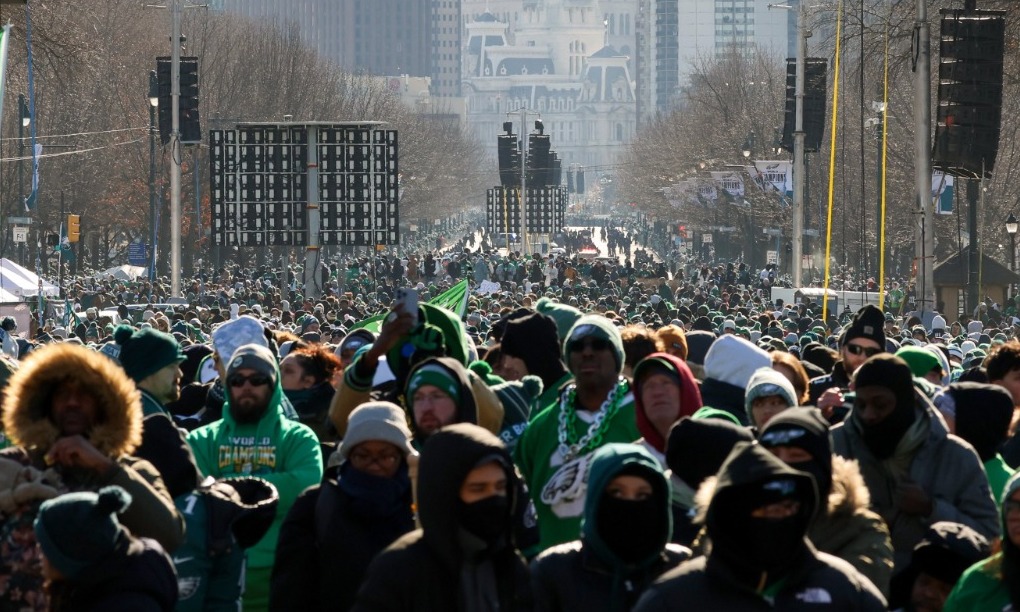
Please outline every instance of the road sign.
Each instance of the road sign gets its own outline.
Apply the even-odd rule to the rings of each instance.
[[[31,225],[32,221],[32,217],[21,217],[9,216],[7,219],[8,223],[12,225]]]
[[[15,243],[27,243],[28,227],[17,227],[17,226],[13,228],[13,239]]]
[[[778,264],[778,251],[774,250],[768,250],[767,253],[767,264]]]
[[[702,240],[704,244],[709,244],[713,242],[713,238],[712,234],[708,233],[704,234],[703,235]]]
[[[128,264],[135,266],[146,266],[148,263],[148,244],[140,242],[133,242],[128,245]]]

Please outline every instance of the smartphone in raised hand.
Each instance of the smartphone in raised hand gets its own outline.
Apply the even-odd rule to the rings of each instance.
[[[409,288],[397,288],[395,294],[395,300],[396,308],[403,312],[411,314],[415,320],[415,325],[419,324],[418,315],[419,297],[416,290]]]

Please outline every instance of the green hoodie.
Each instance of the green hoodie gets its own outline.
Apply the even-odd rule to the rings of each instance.
[[[222,419],[192,431],[188,436],[198,468],[203,475],[218,478],[228,478],[236,476],[259,476],[277,487],[279,502],[275,519],[272,526],[261,540],[248,551],[248,569],[267,569],[272,567],[280,527],[296,497],[305,489],[320,482],[323,474],[322,460],[317,437],[310,428],[298,422],[286,419],[282,408],[283,394],[278,370],[276,382],[268,408],[260,420],[253,424],[240,424],[234,421],[230,407],[229,391],[225,402]]]
[[[624,581],[641,583],[640,591],[658,576],[659,571],[650,571],[652,566],[661,560],[662,550],[666,545],[672,532],[672,518],[670,508],[670,485],[658,461],[643,447],[637,444],[611,443],[596,450],[593,456],[582,522],[582,538],[585,547],[590,549],[597,558],[611,568],[612,580],[610,600],[607,610],[624,610],[630,607],[625,600],[629,589],[625,588]],[[643,477],[652,485],[654,497],[660,502],[665,528],[659,535],[661,539],[660,549],[634,566],[628,566],[608,547],[598,530],[597,517],[604,491],[611,481],[626,468],[638,467]],[[626,528],[621,525],[614,528]]]
[[[1003,551],[972,566],[964,572],[944,604],[943,611],[948,612],[979,610],[994,611],[1012,609],[1008,589],[1002,575]],[[1012,477],[1005,488],[1000,507],[1020,489],[1020,473]],[[1000,513],[1004,539],[1009,538],[1006,528],[1006,512],[1003,508]],[[1018,547],[1005,541],[1002,545]]]

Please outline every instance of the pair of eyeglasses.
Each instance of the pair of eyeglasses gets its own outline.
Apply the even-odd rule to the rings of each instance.
[[[257,387],[269,384],[270,378],[263,374],[255,374],[248,376],[237,375],[229,378],[228,382],[231,387],[238,388],[243,386],[246,382],[251,384],[253,386]]]
[[[854,344],[848,344],[844,346],[852,355],[859,355],[863,354],[867,357],[871,357],[882,352],[880,348],[866,347]]]
[[[589,338],[591,339],[576,341],[570,345],[570,350],[571,352],[584,350],[585,348],[589,347],[594,351],[602,351],[607,350],[611,347],[611,343],[607,340],[602,338]]]
[[[356,452],[349,455],[349,459],[355,467],[364,468],[370,465],[375,464],[385,468],[390,468],[396,465],[401,460],[401,455],[397,453],[389,453],[378,455],[368,453]]]

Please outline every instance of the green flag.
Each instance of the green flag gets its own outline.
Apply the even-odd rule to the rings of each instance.
[[[466,313],[468,293],[468,282],[465,278],[445,292],[428,301],[429,304],[447,309],[455,314],[462,320]],[[363,320],[350,327],[349,331],[363,328],[375,334],[380,333],[383,320],[388,313],[381,313]]]
[[[427,303],[445,308],[456,314],[458,318],[463,319],[466,313],[468,292],[468,282],[466,279],[459,282],[448,290],[432,299]]]

